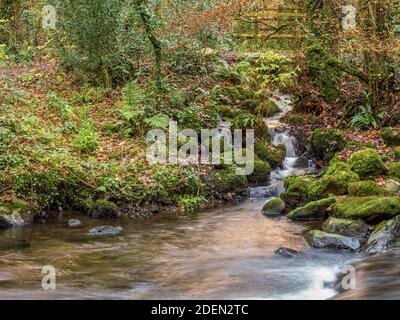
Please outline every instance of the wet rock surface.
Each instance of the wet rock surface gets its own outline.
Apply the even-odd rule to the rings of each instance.
[[[119,235],[123,230],[123,228],[118,226],[119,227],[111,226],[99,226],[101,227],[96,227],[89,230],[89,235],[94,236],[112,236]]]
[[[329,233],[337,234],[349,237],[352,237],[360,239],[366,238],[368,234],[369,230],[369,225],[362,220],[339,219],[331,217],[324,223],[323,227],[323,231]]]
[[[323,249],[341,249],[353,251],[357,251],[361,249],[361,244],[359,240],[355,238],[342,236],[341,235],[328,233],[317,230],[313,230],[306,233],[305,238],[307,242],[311,247]]]
[[[287,258],[291,258],[295,257],[299,255],[299,252],[295,250],[288,248],[282,247],[278,249],[275,252],[276,255]]]
[[[367,242],[366,255],[373,255],[384,252],[390,248],[396,247],[400,247],[400,215],[393,219],[382,223],[375,228]]]

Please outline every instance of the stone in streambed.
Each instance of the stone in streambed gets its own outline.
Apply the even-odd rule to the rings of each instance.
[[[295,257],[299,255],[299,252],[295,250],[283,247],[281,247],[275,251],[275,254],[286,258],[291,258]]]
[[[336,197],[333,196],[328,198],[316,201],[311,202],[304,206],[296,209],[290,212],[287,216],[289,219],[298,221],[307,220],[315,220],[322,219],[327,217],[329,213],[328,208],[336,202]]]
[[[295,161],[294,166],[294,168],[308,168],[309,166],[309,160],[305,157],[300,157]]]
[[[375,228],[367,242],[367,246],[366,253],[369,255],[374,255],[385,251],[390,248],[396,247],[400,247],[400,215],[393,219],[388,221],[383,222]]]
[[[393,179],[389,179],[385,180],[383,188],[387,191],[389,192],[396,193],[400,191],[400,182],[397,181]]]
[[[308,244],[312,247],[322,249],[341,249],[353,251],[359,251],[361,247],[361,242],[357,239],[352,237],[348,237],[336,234],[327,233],[322,231],[316,230],[307,232],[304,236]]]
[[[70,219],[68,222],[68,227],[70,228],[74,228],[78,227],[82,225],[82,222],[80,220],[76,219]]]
[[[96,227],[89,230],[89,235],[96,236],[114,236],[120,234],[123,230],[123,228],[121,227],[107,226],[99,226],[101,227]]]
[[[285,210],[285,204],[283,200],[279,198],[274,198],[274,199],[267,201],[262,210],[262,214],[268,217],[273,216],[278,216],[283,214]]]
[[[347,197],[339,200],[330,208],[334,217],[355,220],[361,219],[368,223],[378,223],[387,219],[391,219],[400,214],[400,197],[386,197],[373,196],[369,197]]]
[[[21,200],[15,200],[11,202],[0,202],[0,229],[6,229],[16,227],[20,227],[26,225],[30,223],[34,220],[34,213],[32,209],[29,204]]]
[[[363,239],[367,237],[369,230],[369,225],[362,220],[339,219],[331,217],[324,223],[323,227],[323,231],[327,233],[339,234],[339,235],[361,239]]]

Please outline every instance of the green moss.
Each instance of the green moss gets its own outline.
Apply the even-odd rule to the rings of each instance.
[[[268,162],[272,168],[276,168],[282,165],[284,160],[286,156],[286,149],[284,145],[280,145],[276,146],[260,142],[255,143],[255,153],[259,159],[263,160]]]
[[[280,112],[281,111],[277,104],[273,101],[269,99],[260,104],[260,105],[256,107],[255,112],[260,115],[264,117],[269,117],[274,115]]]
[[[392,128],[386,127],[381,129],[381,135],[386,145],[391,146],[400,146],[400,134],[399,132],[395,132]]]
[[[92,218],[116,218],[118,215],[118,206],[114,203],[110,201],[104,199],[100,199],[95,201],[94,201],[89,210],[89,213]]]
[[[216,111],[222,118],[227,119],[231,119],[236,117],[240,112],[240,110],[236,109],[233,107],[229,105],[218,105],[214,107]]]
[[[342,133],[338,130],[334,129],[323,129],[317,128],[313,133],[311,138],[311,142],[313,150],[317,157],[321,159],[328,160],[332,159],[337,152],[343,150],[345,143]]]
[[[315,181],[310,185],[309,190],[309,195],[310,199],[316,200],[326,198],[331,194],[336,195],[343,195],[347,194],[348,190],[349,183],[359,181],[358,175],[351,171],[349,166],[345,163],[337,160],[333,160],[327,168],[323,177]]]
[[[400,163],[396,162],[395,163],[391,163],[389,166],[389,175],[393,177],[398,178],[400,179]]]
[[[15,226],[21,226],[28,223],[32,222],[34,219],[34,212],[30,204],[24,201],[16,199],[17,200],[6,202],[0,202],[0,229],[11,228]]]
[[[390,219],[400,214],[400,197],[387,197],[371,196],[369,197],[348,197],[341,200],[332,206],[332,212],[334,216],[340,218],[357,220],[358,219],[362,219],[367,222],[378,222],[386,219]]]
[[[218,193],[241,192],[248,188],[248,181],[246,176],[237,175],[235,169],[236,171],[236,166],[231,166],[223,170],[219,170],[211,174],[210,178],[211,188]]]
[[[309,176],[290,176],[284,179],[284,185],[286,190],[281,194],[281,197],[285,202],[288,209],[294,209],[301,206],[305,205],[309,200],[309,190],[310,184],[314,182],[316,178]]]
[[[262,213],[266,216],[275,216],[279,215],[283,213],[285,209],[285,204],[283,200],[279,198],[274,198],[274,199],[267,201],[264,206],[262,210]]]
[[[373,149],[368,148],[353,153],[349,159],[349,163],[351,170],[359,175],[361,179],[365,179],[377,177],[388,172],[382,160],[377,151]]]
[[[320,219],[325,218],[328,214],[328,208],[336,202],[336,197],[332,196],[331,197],[316,201],[311,202],[304,206],[296,209],[290,212],[287,216],[289,219],[296,220],[309,220]]]
[[[378,196],[385,195],[385,190],[378,186],[376,182],[371,180],[367,180],[369,181],[362,181],[354,182],[349,184],[348,193],[351,196],[372,196],[376,195]]]
[[[254,168],[253,173],[247,176],[249,182],[253,184],[257,184],[264,183],[268,182],[270,179],[271,169],[272,171],[271,167],[268,162],[260,160],[255,160],[254,163]]]

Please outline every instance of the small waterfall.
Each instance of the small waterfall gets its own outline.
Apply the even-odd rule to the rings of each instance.
[[[298,158],[297,149],[296,151],[297,140],[290,132],[285,124],[279,121],[282,117],[292,110],[292,99],[290,95],[283,94],[279,91],[275,91],[271,100],[275,102],[281,110],[281,112],[271,117],[264,119],[268,127],[272,145],[284,145],[286,149],[286,157],[283,164],[283,167],[275,169],[271,174],[271,182],[269,186],[254,188],[250,188],[250,198],[255,199],[279,196],[284,190],[283,179],[301,169],[296,169],[295,164]],[[304,170],[308,170],[310,168],[303,168]]]

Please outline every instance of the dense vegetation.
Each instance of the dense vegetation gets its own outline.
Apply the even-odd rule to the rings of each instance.
[[[399,94],[399,5],[394,1],[357,1],[357,27],[346,31],[341,28],[344,1],[307,0],[301,1],[272,1],[267,5],[278,13],[256,40],[251,35],[261,31],[254,27],[254,20],[263,23],[264,1],[226,1],[68,0],[59,1],[1,0],[0,10],[0,199],[4,204],[21,206],[21,199],[40,217],[54,211],[71,209],[83,211],[94,217],[137,216],[149,215],[169,206],[179,207],[182,212],[194,211],[208,202],[237,201],[246,197],[248,185],[265,185],[272,169],[281,166],[285,156],[285,148],[271,144],[264,118],[280,111],[271,98],[276,88],[295,96],[295,109],[285,120],[304,139],[303,143],[324,165],[334,158],[321,180],[314,177],[288,178],[283,198],[288,208],[294,209],[313,201],[327,200],[307,205],[306,212],[333,204],[331,196],[395,196],[399,189],[387,193],[380,188],[388,175],[400,187],[398,159],[400,109]],[[176,121],[180,129],[190,128],[198,132],[205,128],[216,128],[220,118],[230,122],[234,129],[255,129],[255,171],[249,176],[236,176],[234,165],[150,165],[146,160],[146,132],[155,128],[167,130],[170,119]],[[53,5],[58,16],[53,29],[51,23],[51,10],[44,5]],[[279,13],[294,11],[300,14],[287,22]],[[339,216],[348,216],[344,203],[334,207]],[[277,37],[283,31],[285,36]]]

